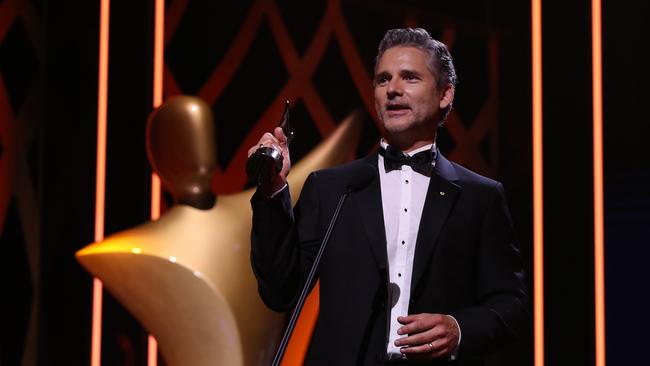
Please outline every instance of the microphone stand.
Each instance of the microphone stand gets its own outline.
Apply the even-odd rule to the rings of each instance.
[[[279,366],[287,346],[296,324],[299,315],[303,307],[312,282],[318,269],[321,258],[329,239],[334,226],[337,220],[341,209],[347,197],[352,190],[352,187],[349,187],[344,194],[340,197],[333,216],[330,222],[313,264],[301,292],[296,305],[293,311],[288,325],[285,331],[281,342],[272,363],[272,366]]]

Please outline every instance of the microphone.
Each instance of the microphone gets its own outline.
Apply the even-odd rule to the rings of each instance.
[[[360,169],[353,175],[349,181],[347,191],[348,193],[362,189],[369,185],[375,176],[375,170],[372,166],[368,165],[362,165]]]
[[[339,215],[342,207],[348,195],[351,193],[362,189],[369,185],[375,176],[375,169],[369,165],[363,165],[360,169],[353,174],[349,181],[345,192],[340,196],[339,200],[329,224],[307,278],[291,316],[289,322],[272,363],[272,366],[279,366],[300,313],[302,309],[312,283],[318,270],[321,259]]]

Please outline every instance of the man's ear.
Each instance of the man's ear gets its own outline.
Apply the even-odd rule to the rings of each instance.
[[[439,107],[440,109],[444,109],[448,107],[452,102],[454,98],[455,90],[455,89],[451,84],[447,84],[441,94]]]

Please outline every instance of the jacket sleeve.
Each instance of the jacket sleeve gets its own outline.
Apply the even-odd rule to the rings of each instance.
[[[476,287],[478,301],[476,305],[453,313],[459,324],[462,332],[460,348],[460,357],[480,357],[490,353],[508,341],[521,335],[529,318],[527,293],[524,281],[524,273],[518,249],[515,243],[515,236],[509,211],[506,204],[502,185],[497,183],[483,220],[478,251]]]
[[[251,241],[251,257],[252,267],[258,283],[259,294],[266,305],[274,311],[288,311],[294,304],[317,252],[321,234],[318,219],[319,206],[315,173],[311,173],[306,181],[295,209],[291,208],[291,197],[287,186],[270,200],[257,191],[251,200],[253,219]]]

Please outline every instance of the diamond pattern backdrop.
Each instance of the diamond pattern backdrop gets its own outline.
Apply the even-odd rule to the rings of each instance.
[[[40,192],[42,137],[42,120],[43,54],[44,50],[39,10],[28,0],[7,0],[0,3],[0,249],[2,253],[2,291],[9,296],[3,297],[2,326],[0,330],[2,341],[2,351],[0,355],[0,364],[18,364],[33,365],[36,361],[36,343],[39,307],[40,249]]]
[[[353,33],[366,37],[370,36],[364,26],[367,20],[364,14],[345,13],[339,0],[317,1],[308,5],[290,1],[258,0],[246,5],[239,2],[235,8],[224,11],[221,4],[178,0],[168,3],[166,18],[166,62],[164,86],[166,96],[177,94],[196,94],[212,105],[217,121],[217,136],[220,166],[213,182],[218,192],[239,191],[246,183],[244,167],[247,151],[263,133],[272,129],[277,123],[284,100],[288,98],[294,103],[293,125],[299,136],[296,141],[298,158],[311,146],[331,132],[342,118],[356,107],[363,107],[372,123],[367,125],[358,155],[364,155],[377,143],[381,128],[375,117],[371,82],[374,51],[382,34],[373,34],[372,46],[361,51]],[[452,114],[439,140],[443,151],[456,161],[482,173],[492,176],[496,175],[496,138],[499,79],[499,40],[496,34],[478,32],[452,23],[437,24],[434,35],[450,46],[452,54],[458,54],[461,81],[458,94],[457,111]],[[417,18],[407,18],[391,26],[418,25]],[[463,40],[457,53],[455,47],[457,38]]]

